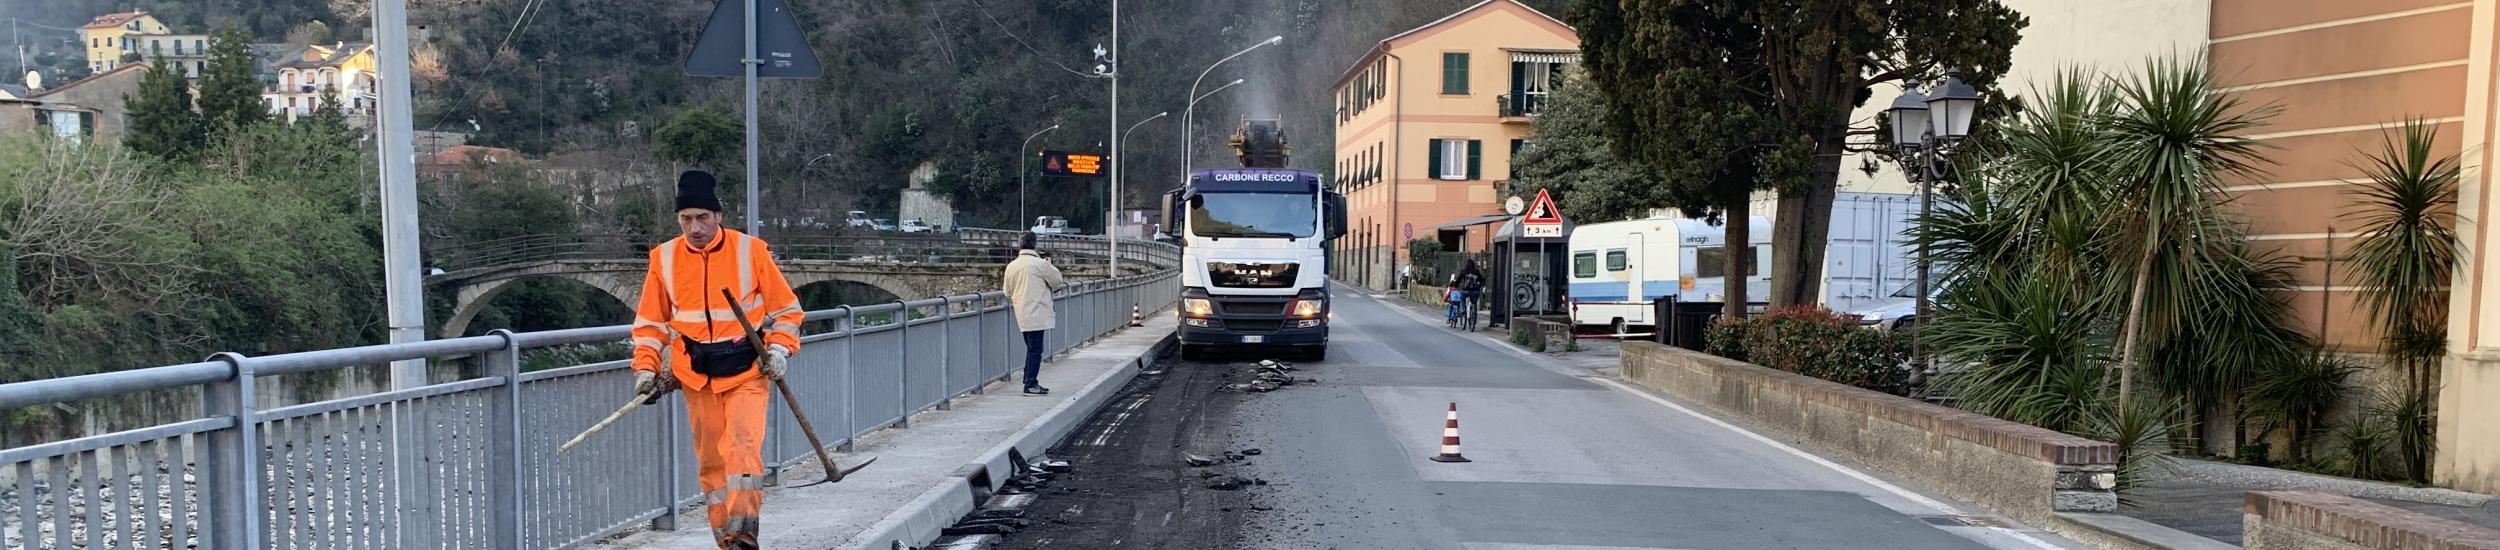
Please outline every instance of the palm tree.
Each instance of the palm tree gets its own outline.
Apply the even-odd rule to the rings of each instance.
[[[2346,216],[2362,223],[2351,258],[2363,283],[2362,300],[2373,323],[2381,330],[2381,350],[2402,368],[2406,385],[2386,410],[2397,412],[2395,437],[2412,478],[2418,481],[2427,479],[2432,427],[2428,403],[2435,390],[2436,362],[2444,350],[2448,312],[2447,289],[2459,257],[2459,241],[2454,226],[2460,167],[2455,156],[2435,157],[2436,125],[2414,118],[2401,124],[2400,138],[2383,136],[2380,152],[2358,166],[2369,178],[2349,192],[2361,208]]]
[[[2132,276],[2121,333],[2116,344],[2119,408],[2126,411],[2136,362],[2146,342],[2167,339],[2195,312],[2194,289],[2173,284],[2152,285],[2157,272],[2172,276],[2170,284],[2200,277],[2193,258],[2206,250],[2200,244],[2199,221],[2213,219],[2226,177],[2258,173],[2260,143],[2243,137],[2276,111],[2271,107],[2247,108],[2233,95],[2220,93],[2203,58],[2167,58],[2148,61],[2141,74],[2115,84],[2123,107],[2105,122],[2112,152],[2110,160],[2114,186],[2111,243],[2125,274]]]

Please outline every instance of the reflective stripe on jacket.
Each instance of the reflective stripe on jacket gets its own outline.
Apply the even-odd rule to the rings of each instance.
[[[743,339],[744,329],[720,294],[725,288],[734,294],[768,345],[779,345],[793,353],[799,349],[798,327],[805,315],[786,279],[772,258],[767,242],[723,228],[707,250],[692,249],[682,236],[653,247],[632,329],[633,355],[631,364],[634,369],[654,371],[667,366],[683,386],[690,390],[722,391],[761,375],[759,369],[749,369],[741,373],[717,379],[696,373],[679,337],[710,343]]]
[[[1002,278],[1003,290],[1010,302],[1020,331],[1030,332],[1055,328],[1055,306],[1053,292],[1065,287],[1063,275],[1055,266],[1032,250],[1023,250],[1006,268]]]

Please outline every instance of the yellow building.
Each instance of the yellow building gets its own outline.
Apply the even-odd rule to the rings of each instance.
[[[1543,96],[1559,81],[1564,66],[1577,62],[1579,41],[1575,31],[1560,20],[1513,0],[1488,0],[1431,23],[1384,39],[1350,66],[1336,84],[1334,184],[1347,196],[1351,232],[1336,242],[1337,278],[1375,289],[1389,288],[1406,260],[1405,241],[1434,237],[1438,227],[1500,212],[1498,186],[1510,177],[1510,160],[1531,135],[1531,121]]]
[[[141,53],[140,37],[147,35],[164,35],[170,33],[170,29],[155,17],[144,11],[103,14],[80,28],[79,34],[85,49],[91,72],[100,73],[118,68],[126,56]]]

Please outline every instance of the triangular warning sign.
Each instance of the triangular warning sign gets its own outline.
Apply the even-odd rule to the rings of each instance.
[[[1523,223],[1530,224],[1561,224],[1563,220],[1558,209],[1546,190],[1540,189],[1534,201],[1527,210]]]
[[[1056,171],[1063,170],[1062,166],[1060,162],[1060,157],[1054,156],[1046,157],[1044,171]]]
[[[809,79],[822,77],[823,69],[785,0],[756,0],[756,57],[762,61],[757,70],[760,78],[794,78]],[[744,77],[743,59],[745,54],[744,17],[744,0],[720,0],[684,65],[685,72],[691,76]]]

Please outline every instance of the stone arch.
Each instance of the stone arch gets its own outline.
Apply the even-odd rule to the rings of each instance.
[[[468,282],[457,288],[453,313],[438,326],[437,337],[447,339],[463,336],[466,328],[493,299],[522,282],[542,277],[569,280],[591,286],[608,294],[630,312],[640,301],[640,277],[638,273],[631,277],[621,277],[613,273],[601,272],[559,272],[555,273],[530,273]]]
[[[917,285],[899,276],[871,273],[840,273],[803,270],[794,270],[785,266],[784,275],[790,285],[794,289],[814,284],[832,282],[848,282],[877,288],[904,300],[909,300],[929,297]]]

